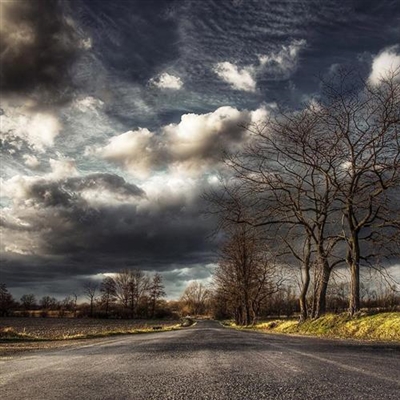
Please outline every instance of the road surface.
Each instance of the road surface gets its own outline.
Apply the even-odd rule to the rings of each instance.
[[[180,331],[116,337],[72,348],[41,351],[14,356],[0,361],[0,399],[14,400],[99,399],[133,399],[137,400],[166,399],[323,399],[400,399],[400,345],[368,344],[344,341],[262,334],[254,332],[243,332],[224,328],[216,321],[201,321],[195,326]]]

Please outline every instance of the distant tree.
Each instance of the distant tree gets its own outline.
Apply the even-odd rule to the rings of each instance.
[[[200,315],[205,313],[207,308],[207,303],[210,297],[210,291],[204,284],[197,281],[193,281],[187,286],[182,295],[181,300],[182,304],[184,305],[188,313],[196,315]]]
[[[150,308],[150,314],[153,319],[156,313],[157,302],[162,298],[166,296],[165,289],[162,279],[162,276],[158,273],[156,273],[153,277],[149,287]]]
[[[68,296],[59,302],[59,309],[58,316],[63,318],[66,314],[66,312],[72,312],[75,318],[76,301],[74,297],[75,296]]]
[[[0,283],[0,315],[4,317],[8,315],[12,309],[14,302],[13,298],[11,294],[4,283]]]
[[[74,297],[72,296],[66,296],[60,303],[61,307],[67,311],[74,311],[75,301]]]
[[[36,302],[37,302],[35,295],[31,293],[27,294],[25,294],[22,296],[20,300],[23,308],[26,313],[31,310],[36,306]]]
[[[78,297],[76,293],[73,293],[72,296],[72,309],[74,317],[74,319],[77,315],[77,301]]]
[[[106,316],[108,316],[109,312],[110,305],[115,302],[117,294],[116,288],[116,284],[115,280],[111,277],[105,277],[102,282],[100,286],[101,298],[101,303],[104,307],[105,308]]]
[[[44,296],[40,299],[39,303],[41,310],[41,316],[43,317],[47,317],[48,315],[48,311],[50,310],[54,310],[57,306],[57,300],[53,297],[48,296]]]
[[[115,280],[115,285],[116,295],[118,302],[122,305],[124,309],[128,309],[129,305],[129,296],[131,276],[131,271],[128,269],[123,269],[115,275],[114,282]]]
[[[83,293],[85,297],[89,300],[90,304],[90,317],[93,317],[94,306],[94,302],[96,295],[97,288],[97,284],[91,281],[88,281],[83,284]]]
[[[138,313],[140,301],[143,300],[147,293],[150,285],[150,279],[144,272],[138,269],[131,270],[129,269],[124,269],[115,275],[116,292],[116,296],[126,311],[128,311],[131,318],[137,317]]]
[[[214,274],[214,283],[219,294],[225,298],[234,317],[235,321],[238,325],[249,325],[255,322],[260,313],[261,307],[273,293],[277,292],[282,282],[276,273],[276,267],[268,250],[255,229],[244,224],[233,226],[230,236],[223,247],[221,247],[219,264]]]

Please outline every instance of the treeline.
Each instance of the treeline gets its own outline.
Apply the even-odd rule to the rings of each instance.
[[[67,317],[129,318],[157,318],[171,316],[171,311],[164,299],[166,295],[161,274],[157,273],[151,276],[138,269],[125,269],[111,276],[107,276],[99,283],[88,281],[83,284],[79,293],[86,298],[87,302],[78,304],[78,294],[74,294],[61,300],[48,296],[44,296],[39,299],[32,293],[23,294],[18,302],[8,290],[5,284],[0,284],[0,316],[38,316],[45,317],[50,316]]]
[[[234,154],[226,154],[226,168],[232,178],[221,180],[221,185],[205,195],[209,205],[208,213],[218,216],[219,223],[217,231],[226,238],[220,248],[220,260],[214,276],[215,294],[239,324],[247,325],[260,315],[265,301],[278,293],[283,283],[295,276],[300,288],[296,292],[301,320],[318,317],[326,312],[330,306],[332,276],[337,271],[344,271],[345,289],[336,295],[337,309],[343,309],[344,303],[351,316],[357,313],[362,305],[362,289],[361,272],[370,268],[379,269],[387,275],[386,265],[396,264],[400,253],[400,70],[382,78],[378,85],[362,81],[354,72],[341,71],[330,80],[321,82],[322,93],[318,99],[310,101],[302,110],[287,111],[278,107],[270,110],[264,123],[247,126],[249,141],[246,147]]]
[[[221,292],[220,287],[214,283],[207,286],[197,281],[192,281],[185,289],[179,300],[169,302],[170,307],[181,316],[208,316],[221,320],[235,318],[237,323],[241,323],[241,315],[237,313],[239,296],[234,299],[226,293]],[[250,323],[255,323],[258,319],[299,317],[300,312],[298,286],[293,286],[286,283],[281,283],[277,290],[269,291],[258,304],[258,310],[257,314],[250,313]],[[374,289],[367,285],[361,285],[361,305],[362,309],[375,312],[400,310],[400,294],[395,287],[384,280],[380,280]],[[350,289],[349,283],[331,280],[326,298],[326,309],[329,312],[339,313],[348,310],[348,293]],[[307,299],[311,305],[312,297]],[[254,293],[250,293],[250,297],[256,293]]]
[[[125,306],[118,301],[116,291],[109,289],[114,286],[107,276],[99,286],[85,283],[86,291],[90,285],[89,302],[78,303],[76,293],[61,300],[48,296],[42,296],[38,300],[34,294],[23,294],[18,302],[8,290],[5,284],[0,283],[0,316],[76,318],[88,317],[101,318],[132,318],[131,305],[129,299]],[[156,280],[156,286],[160,297],[151,303],[151,297],[142,297],[134,318],[179,318],[189,316],[199,317],[204,316],[222,320],[240,316],[235,311],[238,305],[233,302],[214,285],[205,285],[197,281],[189,283],[178,300],[165,300],[161,296],[164,292],[160,275],[149,280]],[[278,289],[265,296],[259,304],[257,315],[253,315],[252,323],[259,319],[282,317],[286,318],[297,317],[300,312],[298,300],[298,291],[295,286],[281,284]],[[361,307],[368,310],[379,311],[391,311],[400,310],[400,294],[393,285],[381,281],[379,285],[373,289],[366,285],[361,285]],[[348,307],[348,295],[349,287],[348,283],[331,281],[327,294],[327,312],[344,312]],[[90,300],[93,293],[93,309]],[[104,286],[108,287],[106,291]]]

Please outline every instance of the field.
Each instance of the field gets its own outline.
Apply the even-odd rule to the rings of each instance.
[[[152,320],[112,320],[98,319],[46,318],[0,318],[0,340],[54,340],[77,339],[109,336],[110,335],[148,332],[156,330],[169,330],[178,328],[178,321]]]
[[[98,341],[110,336],[121,334],[134,334],[164,331],[180,329],[180,325],[178,321],[155,320],[116,320],[57,318],[0,318],[0,358],[5,358],[18,353],[35,350],[75,346],[83,343],[86,339],[91,339],[91,343]],[[185,320],[182,325],[185,326]]]

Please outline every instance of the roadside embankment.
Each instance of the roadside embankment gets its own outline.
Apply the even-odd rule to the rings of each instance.
[[[314,320],[310,320],[300,323],[296,320],[279,319],[260,322],[253,326],[243,327],[239,327],[231,322],[226,322],[225,325],[233,327],[237,329],[247,329],[270,333],[306,335],[339,338],[378,341],[396,341],[400,342],[400,312],[390,312],[371,315],[360,314],[351,318],[347,313],[339,314],[328,314]]]

